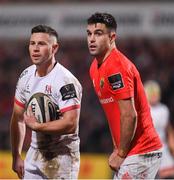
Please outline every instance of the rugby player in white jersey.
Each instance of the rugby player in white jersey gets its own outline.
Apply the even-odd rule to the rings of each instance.
[[[43,25],[39,25],[32,28],[29,46],[29,52],[33,65],[30,66],[23,71],[19,78],[16,88],[13,112],[12,114],[10,127],[11,137],[12,155],[13,159],[12,168],[17,174],[19,178],[28,179],[77,179],[78,175],[80,162],[79,145],[79,140],[78,131],[82,92],[82,88],[78,80],[65,68],[56,61],[55,55],[59,48],[58,39],[58,35],[56,31],[50,27]],[[25,111],[26,105],[32,95],[39,92],[46,94],[50,97],[52,101],[58,105],[60,109],[61,117],[57,120],[44,123],[38,123],[31,110],[28,116]],[[21,159],[21,154],[26,131],[26,126],[32,130],[32,137],[30,147],[27,153],[25,160]]]
[[[149,101],[150,107],[151,112],[153,121],[155,128],[157,131],[163,144],[163,155],[160,168],[158,172],[158,178],[163,179],[174,179],[174,158],[170,152],[169,143],[168,145],[169,142],[173,144],[174,143],[173,130],[172,126],[171,126],[169,118],[170,114],[168,107],[160,101],[161,99],[161,90],[160,86],[158,82],[154,80],[149,80],[144,83],[144,86],[148,101]]]

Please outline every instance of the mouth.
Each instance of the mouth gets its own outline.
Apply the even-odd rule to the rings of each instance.
[[[33,57],[39,57],[41,55],[39,54],[32,54]]]
[[[97,46],[95,45],[89,45],[89,46],[90,51],[92,51],[96,50]]]
[[[38,54],[33,54],[32,57],[37,58],[41,56]]]

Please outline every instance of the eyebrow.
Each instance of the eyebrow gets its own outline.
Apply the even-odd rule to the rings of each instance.
[[[47,43],[44,41],[40,41],[42,40],[38,41],[31,40],[31,41],[28,42],[31,43]]]
[[[95,32],[102,31],[100,32],[105,32],[101,29],[96,29]]]
[[[100,32],[98,31],[105,32],[101,29],[97,29],[93,31],[96,32]],[[87,31],[87,32],[91,32],[88,28]]]

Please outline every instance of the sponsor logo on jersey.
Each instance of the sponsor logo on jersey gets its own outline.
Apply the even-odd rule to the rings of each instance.
[[[68,84],[66,85],[62,87],[61,86],[60,92],[62,96],[62,100],[64,101],[69,99],[76,98],[77,97],[76,92],[74,85],[75,84]]]
[[[100,99],[100,103],[102,104],[106,104],[114,102],[114,99],[112,97],[108,97],[110,98]]]
[[[121,74],[119,73],[117,74],[115,74],[108,77],[109,82],[113,90],[117,90],[123,88],[124,86]]]

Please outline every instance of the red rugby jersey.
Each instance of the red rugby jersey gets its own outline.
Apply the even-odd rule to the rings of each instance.
[[[139,73],[133,63],[126,58],[121,52],[116,49],[113,49],[110,54],[105,60],[102,65],[98,69],[98,64],[96,59],[94,59],[91,65],[90,70],[90,74],[93,84],[95,90],[97,95],[106,115],[109,125],[114,142],[118,148],[120,141],[120,113],[118,104],[118,100],[134,97],[136,112],[137,110],[137,127],[136,131],[135,136],[132,142],[130,151],[127,155],[140,154],[156,150],[162,147],[161,141],[160,140],[153,125],[149,107]]]

